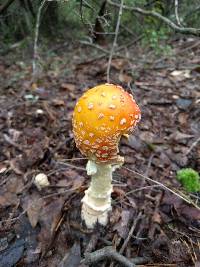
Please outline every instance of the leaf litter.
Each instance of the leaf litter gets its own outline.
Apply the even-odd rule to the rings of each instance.
[[[129,141],[122,139],[120,152],[125,158],[125,166],[149,177],[172,189],[177,195],[167,192],[160,186],[156,186],[148,180],[135,179],[134,174],[123,168],[117,171],[114,176],[113,209],[108,226],[104,228],[98,225],[93,232],[85,228],[80,216],[80,201],[89,182],[86,174],[83,170],[87,162],[74,145],[71,124],[72,111],[78,97],[87,89],[97,84],[106,82],[106,59],[82,61],[80,51],[70,64],[59,60],[59,73],[51,63],[48,72],[43,74],[38,81],[31,82],[31,68],[22,69],[16,60],[9,57],[0,60],[1,77],[0,116],[0,185],[0,212],[1,216],[0,227],[0,266],[40,266],[85,266],[81,263],[93,235],[97,237],[91,252],[112,245],[118,251],[123,251],[123,255],[132,260],[139,259],[144,266],[187,266],[199,266],[200,256],[200,210],[196,207],[200,206],[200,193],[187,195],[175,178],[177,170],[183,167],[191,167],[200,173],[200,147],[198,142],[200,127],[199,100],[200,94],[199,89],[200,75],[192,56],[192,52],[186,56],[179,54],[176,58],[172,56],[164,60],[153,58],[145,65],[139,55],[140,47],[129,48],[138,58],[133,62],[117,58],[113,60],[111,68],[112,82],[118,83],[134,94],[142,110],[142,121]],[[43,173],[48,176],[50,184],[39,192],[33,182],[34,174]],[[108,261],[98,262],[93,266],[117,266],[117,263]],[[55,59],[69,57],[69,52],[62,52]],[[187,203],[177,196],[184,193],[188,199]],[[71,70],[66,76],[66,68]],[[54,60],[48,57],[46,62]],[[65,160],[74,159],[65,164]],[[200,54],[199,48],[195,53]],[[15,255],[12,259],[9,255]]]

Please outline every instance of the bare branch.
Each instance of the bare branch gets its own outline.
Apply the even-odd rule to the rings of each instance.
[[[101,46],[97,44],[91,43],[93,42],[89,42],[82,40],[84,41],[80,41],[81,44],[88,45],[93,47],[97,49],[106,54],[107,54],[111,53],[109,51],[105,49]]]
[[[102,260],[109,259],[113,259],[117,261],[122,265],[119,266],[133,267],[137,266],[131,261],[122,255],[117,252],[113,247],[109,246],[103,248],[98,250],[91,253],[86,253],[85,255],[85,259],[84,259],[80,262],[88,265],[96,263]]]
[[[193,142],[189,149],[187,151],[185,155],[188,156],[195,146],[197,146],[200,141],[200,137],[194,142]]]
[[[178,25],[181,26],[181,24],[178,12],[178,0],[175,0],[175,14],[177,22]]]
[[[134,174],[135,176],[135,178],[141,179],[143,180],[144,179],[148,181],[152,182],[157,185],[158,185],[162,188],[169,192],[170,192],[186,202],[187,203],[192,205],[199,210],[200,210],[200,207],[199,207],[182,193],[180,194],[173,190],[168,187],[160,182],[157,181],[152,179],[147,176],[141,174],[131,169],[126,167],[122,167],[122,168],[127,170]]]
[[[110,70],[112,59],[114,52],[115,47],[117,43],[117,39],[119,30],[120,24],[123,8],[123,1],[125,0],[121,0],[121,2],[119,6],[118,4],[119,8],[119,11],[118,18],[115,31],[115,36],[113,42],[112,48],[111,49],[109,58],[108,62],[107,71],[107,81],[109,84],[110,80]]]
[[[171,28],[176,31],[185,34],[190,34],[198,36],[200,36],[200,29],[187,27],[181,27],[176,24],[167,18],[158,13],[154,11],[145,10],[138,7],[129,6],[125,5],[123,5],[122,8],[127,10],[142,14],[148,16],[152,16],[157,18],[162,21],[166,24]],[[116,3],[111,0],[108,0],[108,4],[112,5],[113,6],[120,7],[120,4]]]
[[[32,72],[33,77],[34,77],[37,71],[37,67],[38,53],[38,44],[39,30],[40,22],[41,12],[43,8],[46,1],[47,0],[43,0],[41,4],[38,9],[36,21],[35,32],[34,43],[33,60],[32,64],[32,68],[33,74]]]

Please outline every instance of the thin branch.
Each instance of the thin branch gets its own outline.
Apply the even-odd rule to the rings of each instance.
[[[95,44],[91,42],[84,41],[80,41],[81,44],[88,45],[93,47],[97,49],[106,54],[109,54],[110,52],[99,45],[97,44]]]
[[[127,192],[126,194],[125,192],[125,196],[127,196],[136,192],[148,189],[150,188],[150,189],[158,187],[161,187],[158,185],[148,185],[150,186],[145,186],[137,188]]]
[[[178,12],[178,0],[175,0],[175,14],[177,22],[178,25],[181,26],[181,24]]]
[[[190,153],[193,149],[196,145],[197,147],[197,145],[200,141],[200,136],[196,141],[192,143],[192,144],[185,154],[187,157],[189,153],[190,155]]]
[[[122,168],[127,170],[134,174],[135,176],[135,178],[141,179],[143,180],[144,179],[154,183],[155,184],[159,185],[160,187],[165,189],[165,190],[170,192],[183,200],[189,204],[192,205],[199,210],[200,210],[200,207],[199,207],[189,199],[187,199],[187,196],[184,196],[176,192],[165,185],[144,175],[141,174],[131,169],[126,167],[122,167]]]
[[[39,30],[41,14],[43,8],[46,1],[47,0],[43,0],[41,4],[38,9],[36,21],[35,32],[34,43],[33,60],[32,64],[32,68],[33,74],[32,72],[33,77],[34,77],[37,71],[37,67],[38,53],[38,44]]]
[[[98,262],[102,260],[109,259],[113,259],[117,261],[122,265],[119,266],[131,267],[135,267],[136,265],[131,261],[119,253],[111,246],[107,246],[94,252],[85,254],[85,259],[82,260],[81,263],[86,265],[90,265]]]
[[[115,36],[113,42],[112,48],[111,49],[109,58],[108,62],[107,71],[107,81],[109,84],[110,80],[110,72],[111,64],[114,52],[114,50],[117,44],[117,40],[120,24],[123,8],[123,1],[125,0],[121,0],[121,2],[119,6],[119,11],[118,18],[115,31]]]
[[[198,36],[200,35],[200,29],[188,27],[181,27],[176,24],[167,18],[158,13],[154,11],[145,10],[138,7],[129,6],[125,5],[123,5],[122,8],[126,10],[132,11],[138,13],[148,16],[152,16],[157,18],[162,21],[166,24],[171,28],[176,31],[185,34],[192,34]],[[108,0],[108,4],[109,4],[113,6],[120,7],[121,5],[112,1],[113,0]]]
[[[131,238],[136,227],[138,222],[141,218],[142,214],[142,212],[140,212],[137,216],[133,223],[133,224],[126,239],[125,240],[119,252],[122,253],[124,252]]]

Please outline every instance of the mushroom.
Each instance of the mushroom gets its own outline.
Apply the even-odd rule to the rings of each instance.
[[[34,183],[40,192],[41,189],[46,187],[50,185],[47,175],[43,173],[40,173],[36,175],[34,179]]]
[[[120,86],[106,83],[106,84],[96,86],[83,94],[76,104],[73,115],[73,131],[76,144],[82,154],[88,158],[88,162],[86,168],[88,175],[91,175],[91,182],[89,188],[85,191],[85,195],[82,200],[82,210],[81,215],[88,228],[93,228],[97,222],[103,225],[106,225],[108,221],[108,213],[111,209],[112,175],[113,171],[124,163],[124,158],[118,155],[119,150],[118,147],[119,142],[122,135],[128,136],[131,133],[141,117],[141,112],[132,95],[127,92]]]

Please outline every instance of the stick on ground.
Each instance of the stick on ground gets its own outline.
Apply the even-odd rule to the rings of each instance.
[[[106,259],[112,259],[120,263],[121,265],[119,266],[131,267],[135,267],[136,265],[128,259],[119,253],[111,246],[107,246],[103,248],[91,253],[87,253],[86,252],[85,257],[81,262],[87,265],[93,264]]]

